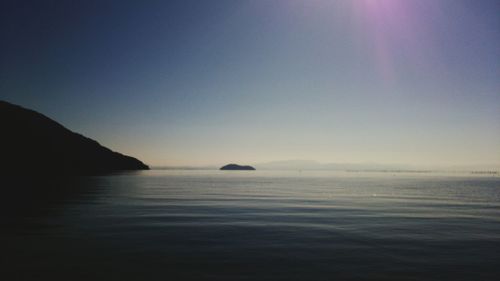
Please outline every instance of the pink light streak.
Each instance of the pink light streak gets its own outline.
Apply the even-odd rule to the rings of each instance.
[[[396,78],[397,70],[395,54],[404,55],[404,60],[408,62],[422,63],[429,49],[429,40],[425,37],[424,16],[419,14],[419,10],[415,1],[407,0],[351,0],[354,16],[356,21],[369,40],[373,45],[375,61],[379,72],[386,82],[393,82]]]

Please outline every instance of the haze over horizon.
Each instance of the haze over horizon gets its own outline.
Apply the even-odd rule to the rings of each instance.
[[[55,1],[3,1],[0,5],[0,99],[43,113],[72,130],[88,136],[113,149],[136,157],[153,166],[199,166],[229,163],[253,164],[290,159],[308,159],[326,163],[359,163],[402,164],[422,166],[500,166],[500,2],[495,0],[370,0],[212,1]]]
[[[359,162],[321,162],[313,160],[299,159],[291,159],[287,160],[279,160],[266,162],[244,163],[250,165],[258,170],[276,170],[289,171],[293,170],[306,171],[310,170],[313,171],[355,171],[402,172],[458,172],[498,173],[500,172],[500,165],[496,164],[459,164],[455,165],[449,164],[417,164],[395,163]],[[219,169],[220,167],[229,163],[214,163],[205,165],[155,165],[150,168],[155,169],[183,169],[206,170]]]

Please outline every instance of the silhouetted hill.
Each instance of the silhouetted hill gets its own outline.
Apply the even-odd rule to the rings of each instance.
[[[255,168],[251,166],[243,166],[236,164],[229,164],[220,168],[220,170],[255,170]]]
[[[103,146],[91,139],[71,131],[47,117],[39,113],[4,101],[0,101],[0,126],[1,130],[0,147],[1,156],[0,163],[1,174],[18,173],[83,174],[101,173],[124,170],[140,170],[149,169],[149,167],[135,158],[115,152]]]

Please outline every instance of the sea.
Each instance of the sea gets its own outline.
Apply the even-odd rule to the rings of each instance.
[[[2,180],[0,251],[0,280],[287,280],[500,280],[500,177],[496,174],[316,171],[223,171],[201,170],[151,170],[84,177],[63,177],[19,176],[13,180]]]

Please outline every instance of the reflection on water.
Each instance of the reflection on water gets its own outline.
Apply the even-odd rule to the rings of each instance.
[[[495,280],[500,274],[500,177],[482,177],[388,174],[359,174],[319,172],[277,172],[163,171],[145,171],[134,173],[78,178],[3,180],[5,192],[2,197],[1,267],[3,276],[12,276],[10,280],[308,280]]]

